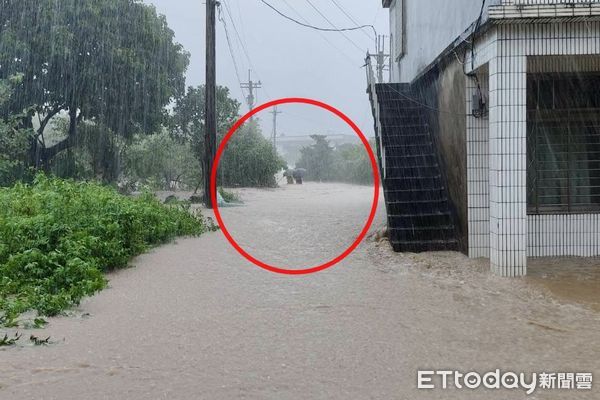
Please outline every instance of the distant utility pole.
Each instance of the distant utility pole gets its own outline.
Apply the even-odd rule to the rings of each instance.
[[[278,107],[276,105],[271,112],[273,116],[273,131],[272,135],[273,145],[274,149],[277,150],[277,118],[278,114],[282,114],[283,112],[282,111],[278,111]]]
[[[370,57],[374,57],[377,62],[377,68],[376,66],[378,83],[384,83],[384,72],[386,69],[386,61],[391,55],[385,53],[385,36],[379,35],[377,38],[377,48],[375,54],[369,54]]]
[[[203,172],[204,172],[204,198],[206,207],[212,210],[211,186],[210,181],[213,163],[216,153],[216,136],[217,132],[216,109],[216,8],[217,0],[206,0],[206,72],[205,95],[205,156]]]
[[[262,84],[259,80],[259,82],[253,82],[252,79],[251,74],[251,70],[249,70],[248,73],[248,82],[246,83],[242,83],[241,86],[242,89],[248,89],[249,93],[246,99],[250,112],[254,109],[256,97],[255,96],[255,90],[261,88],[262,88]]]

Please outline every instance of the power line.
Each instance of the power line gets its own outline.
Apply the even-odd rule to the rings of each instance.
[[[245,98],[245,94],[242,85],[239,69],[235,56],[229,34],[226,22],[222,16],[222,10],[220,4],[218,6],[219,19],[222,23],[224,28],[225,33],[229,51],[234,67],[236,75],[237,80],[242,92],[242,94]]]
[[[319,35],[322,38],[334,48],[349,61],[352,63],[356,62],[348,54],[337,46],[331,41],[318,29],[316,30]],[[287,0],[282,0],[288,7],[291,10],[303,21],[305,22],[305,24],[310,26],[308,20],[301,15]]]
[[[263,81],[258,71],[255,67],[250,56],[244,41],[238,30],[230,7],[228,1],[222,0],[222,2],[225,6],[225,10],[230,20],[239,43],[251,69],[259,79],[261,81]],[[270,95],[267,89],[263,88],[266,94],[270,97]]]
[[[331,0],[336,7],[352,22],[357,26],[357,27],[361,25],[361,24],[356,21],[349,12],[346,11],[337,1],[338,0]],[[375,31],[375,37],[373,37],[368,34],[363,30],[361,30],[362,33],[371,40],[376,40],[377,34]]]
[[[354,41],[345,34],[343,30],[341,30],[310,1],[312,0],[306,0],[306,1],[317,13],[335,29],[340,31],[340,32],[348,42],[349,42],[360,51],[362,51],[361,47],[357,45]]]
[[[230,8],[227,2],[226,1],[222,1],[222,2],[225,6],[226,13],[230,20],[234,30],[234,32],[236,36],[244,54],[251,68],[254,69],[252,62],[244,42],[238,30],[235,22]]]
[[[338,28],[333,24],[308,0],[307,0],[312,7],[334,27],[332,28],[327,28],[319,27],[312,25],[308,23],[304,23],[293,18],[285,14],[273,6],[265,0],[259,0],[264,4],[270,8],[278,14],[284,18],[304,27],[310,28],[315,30],[327,32],[341,32],[361,30],[366,28],[370,28],[376,31],[373,25],[363,25],[354,27],[344,28]],[[353,44],[362,52],[363,50],[354,43]]]

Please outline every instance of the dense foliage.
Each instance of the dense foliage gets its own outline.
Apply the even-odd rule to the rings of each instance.
[[[32,130],[20,127],[20,120],[21,115],[16,115],[5,118],[0,118],[0,186],[6,186],[11,185],[20,179],[25,178],[28,172],[27,166],[28,148],[29,143],[33,134]],[[17,85],[21,78],[16,76],[6,80],[0,80],[0,109],[4,106],[10,96],[13,86]]]
[[[189,56],[180,44],[175,43],[173,31],[168,27],[165,17],[157,14],[155,8],[137,0],[9,0],[5,0],[0,8],[0,80],[18,74],[22,75],[22,81],[16,87],[3,112],[4,116],[19,114],[25,109],[31,110],[23,119],[23,126],[32,128],[39,118],[35,138],[31,140],[30,163],[34,166],[46,165],[59,153],[74,146],[78,138],[78,126],[88,120],[101,125],[120,135],[130,135],[139,131],[152,133],[165,118],[165,107],[185,92],[185,72],[189,62]],[[49,140],[44,133],[52,119],[62,113],[70,120],[67,135],[59,140]]]
[[[198,185],[201,180],[201,170],[200,162],[193,152],[189,143],[177,141],[165,131],[154,135],[136,137],[132,144],[126,149],[126,167],[128,178],[135,182],[141,183],[150,187],[171,190],[194,187]]]
[[[228,187],[240,186],[245,187],[272,187],[276,185],[275,175],[287,166],[285,161],[278,155],[271,142],[264,137],[260,129],[255,122],[250,122],[239,129],[231,138],[224,153],[219,166],[219,184]]]
[[[204,156],[205,119],[205,86],[201,85],[197,87],[188,87],[185,95],[178,98],[175,105],[172,113],[169,118],[169,128],[173,136],[190,142],[200,160]],[[230,90],[226,87],[218,86],[216,90],[217,114],[217,131],[219,136],[223,137],[239,117],[240,103],[236,100],[230,97]]]
[[[25,311],[36,310],[43,315],[54,315],[104,287],[106,283],[103,272],[126,266],[131,257],[141,253],[150,246],[162,243],[182,235],[198,235],[208,229],[202,218],[179,206],[165,206],[152,196],[147,194],[137,198],[125,197],[118,194],[113,190],[93,183],[81,183],[46,178],[40,174],[32,185],[18,184],[11,188],[0,189],[0,324],[6,323]]]
[[[326,136],[320,135],[311,135],[314,142],[311,146],[304,147],[301,151],[301,156],[296,165],[297,168],[302,168],[307,170],[306,179],[320,182],[331,181],[361,184],[371,184],[373,181],[373,172],[371,163],[368,154],[362,144],[355,145],[351,144],[345,144],[335,148],[331,146]]]

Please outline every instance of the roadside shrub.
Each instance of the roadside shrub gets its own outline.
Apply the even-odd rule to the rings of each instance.
[[[137,198],[121,196],[115,190],[93,183],[78,183],[38,175],[33,184],[29,185],[19,183],[11,188],[0,189],[0,325],[13,320],[23,312],[35,310],[41,315],[55,315],[106,286],[105,272],[126,266],[132,257],[143,252],[151,246],[166,242],[178,236],[200,235],[208,229],[201,215],[194,215],[181,205],[171,206],[162,205],[155,197],[147,193]]]

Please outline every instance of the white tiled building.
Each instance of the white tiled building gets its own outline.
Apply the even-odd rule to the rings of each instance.
[[[528,257],[555,256],[599,256],[600,249],[600,0],[383,0],[383,5],[391,10],[391,74],[393,82],[410,83],[419,89],[423,95],[418,99],[434,110],[433,125],[442,159],[447,163],[449,187],[458,187],[451,194],[463,230],[464,250],[472,257],[489,257],[493,272],[503,276],[526,275]]]

